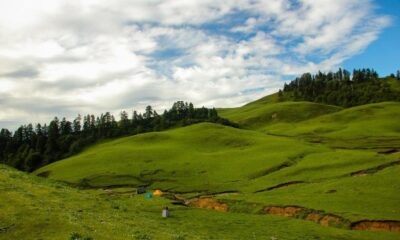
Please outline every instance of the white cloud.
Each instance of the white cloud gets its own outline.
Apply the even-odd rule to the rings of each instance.
[[[251,18],[248,18],[244,24],[245,25],[238,26],[236,26],[230,30],[233,32],[242,32],[247,33],[252,32],[261,21],[260,20],[253,17],[249,17]]]
[[[47,121],[55,115],[71,117],[79,113],[97,113],[107,111],[118,113],[120,109],[141,108],[150,103],[159,109],[168,107],[173,101],[181,99],[193,102],[198,105],[225,107],[239,105],[277,90],[282,84],[282,77],[308,71],[329,70],[337,67],[346,59],[364,50],[391,21],[388,17],[375,15],[373,2],[365,0],[323,0],[319,1],[303,0],[240,0],[226,1],[200,0],[121,0],[117,1],[95,0],[76,1],[60,0],[15,0],[0,2],[0,105],[0,124],[13,127],[18,123],[29,121]]]

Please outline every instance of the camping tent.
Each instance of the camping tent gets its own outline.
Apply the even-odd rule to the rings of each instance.
[[[153,193],[154,196],[160,196],[164,193],[162,191],[157,189],[157,191],[156,189]]]
[[[136,191],[137,194],[142,194],[146,193],[146,190],[143,188],[138,188]]]

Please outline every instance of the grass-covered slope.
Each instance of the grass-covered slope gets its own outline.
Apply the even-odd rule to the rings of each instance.
[[[323,147],[317,147],[289,138],[270,136],[253,131],[238,129],[210,123],[205,123],[163,132],[149,133],[123,138],[94,146],[75,156],[44,167],[35,172],[38,174],[47,175],[51,178],[78,184],[86,184],[90,186],[129,185],[146,185],[175,191],[196,192],[204,191],[209,192],[237,190],[240,183],[247,182],[268,170],[272,170],[287,162],[293,161],[300,156],[315,152],[328,151]]]
[[[385,102],[383,103],[369,104],[361,106],[350,108],[334,113],[325,115],[300,122],[292,124],[282,123],[272,126],[268,126],[262,129],[265,133],[309,138],[315,141],[326,142],[334,146],[349,148],[353,147],[362,148],[384,148],[382,149],[400,148],[400,103],[396,102]]]
[[[314,118],[323,115],[340,111],[342,108],[334,106],[308,102],[294,102],[290,101],[284,102],[278,102],[274,100],[274,95],[267,97],[238,108],[220,109],[218,111],[221,116],[239,124],[243,127],[253,129],[262,129],[268,126],[280,123],[294,123]]]
[[[400,219],[400,199],[395,192],[400,192],[400,180],[396,177],[399,173],[399,166],[400,154],[396,153],[400,148],[400,102],[387,102],[371,104],[345,109],[307,102],[278,102],[276,96],[272,95],[236,109],[220,109],[221,115],[246,127],[271,135],[285,136],[314,143],[314,146],[328,146],[332,151],[312,153],[303,157],[291,166],[255,179],[247,188],[254,191],[250,194],[243,194],[231,198],[267,203],[274,205],[294,205],[323,210],[351,219]],[[376,207],[384,202],[383,207]],[[257,189],[261,184],[265,187]],[[377,164],[375,168],[369,166]],[[362,177],[357,177],[359,172]],[[363,168],[367,171],[358,170]]]
[[[75,156],[39,169],[36,174],[46,175],[50,178],[90,187],[131,186],[147,185],[153,189],[160,188],[165,191],[191,193],[192,195],[207,194],[230,191],[236,191],[240,194],[232,198],[256,202],[264,205],[277,204],[292,204],[314,209],[323,210],[343,216],[353,221],[367,219],[400,220],[400,210],[396,194],[399,189],[400,181],[392,171],[385,177],[385,181],[377,181],[371,190],[370,176],[358,179],[352,174],[365,170],[369,173],[375,169],[398,168],[399,154],[380,154],[373,150],[343,150],[333,149],[320,144],[313,144],[294,138],[272,136],[259,132],[232,128],[219,125],[205,123],[158,133],[149,133],[120,139],[97,145]],[[271,194],[281,190],[274,187],[291,182],[299,182],[291,187],[297,190],[287,191],[277,195]],[[356,200],[361,196],[366,200],[362,209]],[[374,207],[385,202],[385,210]],[[335,204],[331,205],[333,197],[337,197]],[[380,192],[384,193],[379,198],[375,197]],[[328,190],[336,191],[327,195]],[[327,187],[336,184],[331,190]],[[340,186],[343,190],[336,190]],[[357,184],[351,183],[357,180]]]
[[[220,115],[238,124],[243,127],[273,135],[300,137],[315,142],[321,142],[326,143],[331,146],[346,148],[381,148],[383,149],[400,147],[400,102],[386,102],[370,104],[345,109],[338,107],[308,102],[279,102],[274,94],[261,99],[238,108],[224,109],[219,110]]]
[[[72,234],[76,233],[83,237],[99,240],[106,239],[149,239],[166,240],[229,239],[282,239],[291,240],[314,239],[335,240],[339,239],[354,240],[358,239],[373,240],[379,239],[390,240],[399,239],[396,233],[355,231],[324,227],[311,222],[268,215],[233,213],[224,213],[180,206],[171,205],[169,200],[157,197],[150,199],[146,199],[141,195],[133,195],[129,192],[125,194],[116,194],[117,190],[80,190],[45,179],[33,177],[0,164],[0,239],[28,239],[61,240],[71,239]],[[162,219],[160,213],[162,208],[167,205],[170,207],[172,215],[169,219]]]
[[[315,133],[316,134],[328,137],[337,138],[373,137],[391,137],[400,136],[400,103],[396,102],[385,102],[383,103],[369,104],[361,106],[350,108],[334,113],[314,118],[292,125],[283,125],[279,127],[269,128],[271,132],[275,133],[292,135],[311,134]]]
[[[400,220],[400,199],[398,195],[400,191],[400,181],[398,177],[400,173],[400,153],[394,154],[389,157],[371,152],[341,150],[336,152],[310,154],[296,165],[256,179],[252,187],[254,192],[234,196],[235,199],[240,199],[251,202],[255,201],[265,204],[283,206],[281,205],[298,206],[320,210],[356,221],[366,219]],[[370,166],[379,162],[383,163],[374,167]],[[264,188],[254,188],[254,186],[264,186]],[[288,182],[287,186],[281,185]]]
[[[196,196],[211,196],[228,205],[229,213],[220,218],[230,220],[239,216],[261,222],[257,214],[270,207],[279,212],[279,208],[294,206],[303,210],[296,218],[321,217],[325,214],[333,219],[341,219],[336,227],[349,228],[358,221],[371,220],[381,220],[400,221],[400,178],[400,109],[400,103],[388,102],[367,105],[344,109],[332,106],[307,102],[280,102],[275,94],[238,108],[218,110],[221,116],[238,123],[243,128],[239,129],[210,123],[204,123],[166,131],[149,133],[113,140],[97,144],[79,154],[39,169],[34,173],[50,178],[89,188],[105,188],[145,186],[150,189],[159,189],[172,193],[179,193],[186,198]],[[337,235],[333,239],[389,239],[399,237],[396,233],[375,233],[366,236],[357,231],[351,231],[341,236]],[[292,230],[298,228],[287,222],[280,224],[271,220],[278,233],[282,231],[282,224],[293,227],[283,239],[307,239],[308,229],[300,229],[294,236]],[[308,237],[318,239],[320,235],[318,231]],[[301,226],[308,226],[309,222],[302,220]],[[198,221],[208,221],[211,215]],[[234,239],[227,232],[226,239]],[[328,235],[320,239],[330,239]],[[327,228],[325,233],[332,231]]]

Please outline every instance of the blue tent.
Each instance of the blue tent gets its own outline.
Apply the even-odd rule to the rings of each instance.
[[[145,197],[146,199],[150,199],[154,196],[153,195],[149,193],[150,194],[146,194]]]

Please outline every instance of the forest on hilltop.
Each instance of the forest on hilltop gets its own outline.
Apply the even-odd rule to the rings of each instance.
[[[383,79],[379,78],[378,73],[372,69],[355,69],[352,74],[346,70],[340,69],[336,72],[323,73],[319,72],[314,75],[306,73],[287,84],[284,85],[283,91],[279,91],[279,98],[283,97],[290,98],[296,101],[302,100],[327,104],[346,107],[356,106],[371,103],[387,101],[400,101],[400,92],[393,90],[388,82]],[[400,82],[400,71],[397,71],[396,77],[393,73],[388,78],[394,79]]]
[[[201,122],[211,122],[234,126],[229,121],[218,116],[216,109],[203,108],[195,108],[192,103],[180,101],[174,103],[170,110],[165,110],[163,114],[159,115],[151,106],[147,106],[143,114],[133,111],[131,119],[126,111],[120,112],[120,120],[116,121],[114,116],[108,112],[99,116],[87,115],[83,117],[79,116],[71,122],[64,118],[60,121],[57,116],[47,125],[36,124],[35,127],[31,124],[21,126],[13,133],[7,129],[1,129],[0,134],[0,163],[4,163],[18,169],[30,172],[40,167],[72,155],[79,152],[84,148],[102,139],[114,138],[124,136],[133,135],[146,132],[159,131],[175,127],[188,125]]]
[[[55,117],[49,124],[23,125],[13,132],[7,129],[0,129],[0,162],[22,170],[30,172],[38,168],[80,152],[84,148],[100,140],[132,135],[147,132],[158,131],[201,122],[212,122],[237,127],[238,125],[220,117],[216,109],[203,108],[195,108],[192,103],[177,101],[170,109],[159,115],[151,106],[147,106],[143,114],[133,111],[131,119],[126,111],[120,112],[120,118],[118,122],[113,115],[108,112],[97,117],[93,115],[79,116],[72,121]],[[367,69],[354,70],[352,74],[346,70],[340,69],[336,72],[323,73],[319,72],[314,75],[306,73],[287,84],[278,93],[278,101],[308,101],[347,107],[386,101],[400,101],[400,71],[385,78],[380,78],[375,70]],[[388,80],[392,80],[399,89],[393,88]]]

